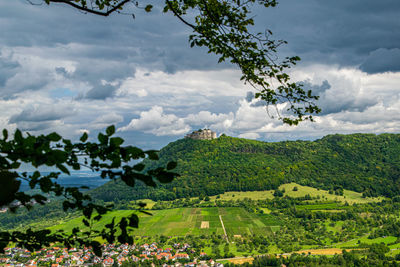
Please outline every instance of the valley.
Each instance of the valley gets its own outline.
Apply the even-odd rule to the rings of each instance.
[[[139,213],[139,228],[131,230],[130,234],[135,237],[135,244],[140,245],[154,243],[164,247],[170,247],[176,243],[188,243],[195,253],[191,257],[204,253],[213,259],[223,262],[238,262],[238,258],[249,260],[260,255],[290,255],[294,253],[316,255],[329,255],[342,254],[342,249],[361,255],[366,255],[370,246],[383,245],[388,250],[386,254],[390,257],[400,257],[400,238],[399,233],[400,203],[384,198],[363,197],[360,193],[346,190],[343,196],[333,195],[326,191],[291,183],[282,185],[277,189],[283,191],[283,196],[274,196],[275,190],[251,192],[227,192],[223,194],[202,199],[192,198],[156,202],[149,200],[143,200],[148,206],[150,215]],[[95,229],[101,229],[115,217],[116,219],[131,214],[132,210],[113,210],[102,222],[91,225]],[[77,226],[81,229],[85,229],[80,217],[51,227],[52,231],[62,230],[68,232]],[[226,237],[222,224],[226,232]]]
[[[171,143],[159,152],[160,159],[156,161],[143,161],[147,166],[158,167],[172,160],[178,163],[177,171],[182,175],[168,184],[157,183],[155,188],[149,187],[138,181],[134,188],[128,187],[119,180],[111,181],[86,192],[101,205],[114,205],[113,210],[105,215],[99,222],[91,220],[85,222],[79,213],[62,211],[61,202],[55,199],[43,206],[36,205],[32,211],[20,210],[15,214],[0,213],[0,227],[4,230],[48,229],[53,233],[72,233],[76,227],[82,234],[88,230],[96,232],[87,237],[107,246],[111,245],[100,235],[101,230],[134,214],[138,216],[138,228],[130,227],[126,228],[135,245],[127,254],[145,264],[153,262],[158,254],[148,257],[153,251],[142,250],[150,243],[162,250],[172,250],[176,244],[186,244],[184,248],[178,248],[175,253],[187,253],[181,263],[211,259],[227,266],[238,264],[261,266],[280,266],[280,264],[313,262],[314,266],[334,266],[345,260],[354,264],[359,261],[375,266],[385,262],[396,264],[400,261],[400,182],[399,178],[400,154],[400,136],[392,134],[376,135],[355,134],[351,135],[331,135],[315,141],[300,141],[268,143],[224,136],[211,140],[198,140],[184,139]],[[93,263],[94,257],[89,257],[88,264]],[[136,266],[129,260],[126,266]],[[157,264],[172,262],[165,259]],[[122,244],[111,244],[116,247]]]

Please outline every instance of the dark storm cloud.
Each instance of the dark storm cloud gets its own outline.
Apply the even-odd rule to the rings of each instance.
[[[58,123],[59,125],[65,118],[70,117],[76,114],[75,109],[69,105],[61,102],[57,102],[51,104],[45,103],[37,104],[34,106],[28,106],[23,109],[20,113],[14,115],[9,118],[9,124],[15,124],[21,131],[40,131],[48,129],[54,129]]]
[[[182,70],[193,69],[212,69],[235,66],[216,64],[216,56],[205,54],[206,50],[201,48],[189,48],[187,38],[191,31],[170,14],[163,14],[156,2],[154,12],[146,13],[139,9],[129,10],[135,13],[135,21],[130,16],[114,15],[106,19],[87,14],[85,15],[74,9],[58,4],[35,6],[29,5],[27,1],[1,1],[0,6],[0,17],[2,17],[0,44],[7,46],[53,46],[57,44],[83,44],[94,48],[83,51],[77,50],[77,57],[84,57],[133,63],[145,68],[161,70],[171,73]],[[333,63],[345,66],[362,64],[363,69],[374,71],[398,71],[399,65],[393,64],[371,69],[368,59],[371,53],[380,49],[394,49],[400,47],[400,2],[396,0],[387,0],[383,2],[372,0],[349,0],[327,1],[310,0],[304,1],[286,0],[280,2],[276,8],[256,8],[256,31],[261,31],[265,28],[273,29],[273,38],[286,40],[290,43],[281,49],[285,55],[292,54],[301,56],[304,62]],[[71,49],[70,54],[76,50]]]
[[[62,75],[66,78],[87,83],[92,86],[92,89],[76,98],[76,100],[87,99],[93,99],[97,100],[109,98],[114,96],[117,89],[117,87],[109,84],[104,85],[99,81],[104,80],[110,82],[117,81],[118,85],[121,80],[130,77],[134,77],[135,72],[135,68],[125,62],[88,60],[78,64],[75,71],[73,73],[69,73],[64,67],[56,67],[55,69],[56,73]]]
[[[393,72],[400,71],[400,48],[388,49],[380,48],[370,53],[370,54],[362,64],[361,63],[360,69],[368,73],[377,73],[391,71]]]
[[[102,85],[100,84],[91,89],[85,94],[84,98],[89,99],[99,100],[103,100],[110,97],[114,96],[116,88],[115,86],[109,85]]]
[[[312,82],[305,80],[307,81],[302,81],[298,83],[304,86],[303,87],[303,88],[305,91],[312,90],[313,94],[318,96],[319,95],[323,94],[323,93],[331,88],[331,86],[327,80],[324,80],[321,85],[314,85],[310,83]]]
[[[339,64],[343,66],[353,66],[362,64],[372,52],[381,48],[386,49],[400,48],[400,1],[394,0],[383,1],[365,0],[351,0],[326,1],[310,0],[306,1],[286,0],[279,2],[278,6],[258,13],[256,20],[274,32],[275,38],[287,40],[289,44],[283,48],[283,52],[299,55],[304,62],[316,62],[324,64]],[[389,70],[398,71],[399,65],[384,66],[385,71]]]
[[[67,78],[80,81],[87,82],[93,85],[97,84],[99,81],[104,80],[111,82],[116,80],[120,80],[124,79],[128,77],[134,77],[136,69],[127,62],[110,61],[89,59],[79,63],[76,67],[76,70],[72,73],[62,73]]]
[[[52,121],[36,122],[32,122],[22,121],[17,123],[17,127],[22,131],[42,131],[48,129],[49,129],[55,126],[55,123]]]
[[[162,13],[160,9],[155,8],[153,12],[147,13],[139,9],[131,10],[137,15],[134,21],[131,16],[116,15],[106,18],[85,14],[64,5],[55,4],[39,6],[29,5],[27,1],[1,1],[0,6],[0,15],[6,23],[0,26],[5,29],[0,36],[0,43],[4,46],[36,46],[51,47],[59,45],[79,44],[84,46],[67,48],[69,58],[90,58],[100,60],[133,63],[140,67],[165,71],[171,73],[182,70],[191,69],[212,69],[224,67],[216,63],[216,56],[207,55],[203,48],[190,49],[188,42],[188,37],[190,30],[171,15]],[[65,49],[58,52],[65,53]]]
[[[69,107],[65,105],[61,107],[57,106],[49,107],[45,105],[41,105],[43,106],[33,108],[29,107],[24,110],[18,114],[11,116],[8,123],[31,122],[37,122],[52,121],[59,120],[72,115],[73,111]]]

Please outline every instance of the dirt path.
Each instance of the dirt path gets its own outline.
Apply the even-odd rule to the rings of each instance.
[[[219,217],[224,233],[225,237],[227,242],[229,243],[228,237],[226,232],[222,218],[222,217],[220,214]]]

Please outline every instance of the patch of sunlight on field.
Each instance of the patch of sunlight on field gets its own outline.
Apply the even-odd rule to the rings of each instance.
[[[295,253],[302,254],[319,255],[329,255],[342,254],[342,249],[336,248],[327,248],[325,249],[315,249],[303,250],[295,252]],[[346,251],[351,251],[350,249],[346,249]]]
[[[156,203],[156,202],[150,199],[141,199],[139,200],[131,201],[130,203],[133,205],[137,203],[144,203],[146,204],[145,209],[152,209],[153,207]]]
[[[400,254],[400,248],[396,248],[394,249],[390,249],[392,250],[387,253],[386,252],[386,256],[390,256],[395,257],[395,256]]]
[[[383,197],[367,198],[363,198],[361,193],[356,192],[348,190],[344,190],[344,195],[340,196],[332,194],[325,190],[313,188],[308,186],[304,186],[294,183],[290,183],[288,184],[284,184],[279,187],[280,190],[285,190],[285,195],[292,197],[303,197],[308,194],[312,197],[316,197],[320,196],[321,200],[338,201],[343,203],[348,202],[349,204],[360,203],[379,202],[383,200]],[[293,187],[297,187],[298,191],[293,191]]]
[[[327,229],[327,231],[333,231],[331,232],[336,233],[342,230],[343,221],[340,221],[334,222],[330,220],[328,220],[324,222],[325,225]]]
[[[390,245],[389,248],[394,249],[400,249],[400,243],[395,243],[397,244]]]
[[[245,198],[249,198],[253,200],[259,200],[272,199],[274,198],[273,194],[274,190],[269,190],[267,191],[258,191],[238,192],[237,191],[225,192],[224,194],[220,194],[220,199],[215,198],[218,196],[214,196],[210,197],[210,200],[222,200],[226,201],[231,200],[241,200]]]
[[[363,237],[345,242],[337,244],[336,247],[348,247],[357,246],[359,240],[361,243],[372,244],[377,243],[375,244],[385,243],[387,246],[387,244],[395,242],[397,239],[397,238],[393,236],[381,237],[373,239],[369,239],[367,238],[369,237],[365,236]]]
[[[258,208],[264,212],[264,214],[270,214],[271,212],[271,210],[267,208],[261,207],[263,208]]]
[[[255,260],[254,259],[253,257],[246,257],[235,259],[230,259],[229,262],[235,264],[241,264],[248,263],[253,264],[251,263]]]
[[[282,250],[279,249],[276,245],[277,244],[272,244],[274,245],[270,245],[268,248],[268,253],[271,254],[277,254],[282,253]]]

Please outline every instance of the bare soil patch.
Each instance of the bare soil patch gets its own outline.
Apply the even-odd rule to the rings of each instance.
[[[201,226],[202,230],[204,228],[209,228],[209,221],[203,221],[201,222]]]
[[[235,264],[240,264],[249,263],[251,264],[254,260],[254,258],[253,257],[249,257],[247,258],[243,258],[233,259],[229,259],[228,261]]]
[[[336,248],[329,248],[325,249],[315,249],[305,250],[297,251],[296,253],[302,254],[302,253],[314,255],[329,255],[342,254],[342,249]],[[351,251],[348,249],[346,249],[346,251]]]

